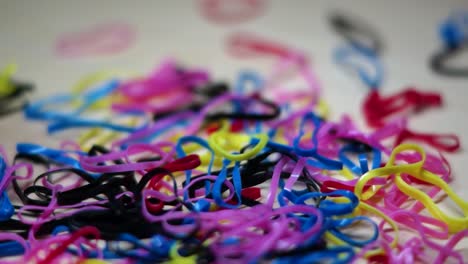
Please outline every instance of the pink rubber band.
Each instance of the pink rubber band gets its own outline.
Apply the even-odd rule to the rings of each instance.
[[[77,57],[103,55],[109,55],[121,52],[129,48],[133,43],[136,37],[136,33],[132,26],[122,23],[116,22],[118,23],[111,23],[99,25],[86,31],[75,33],[67,33],[60,36],[56,44],[55,49],[57,55],[63,57]]]
[[[224,0],[198,0],[201,14],[208,20],[215,23],[220,24],[232,24],[245,22],[253,19],[263,13],[266,5],[266,0],[240,0],[236,1]]]
[[[103,173],[117,172],[134,171],[143,171],[162,166],[165,163],[171,161],[175,151],[174,149],[167,153],[161,149],[164,147],[173,145],[170,143],[162,143],[152,144],[154,145],[144,144],[134,144],[129,146],[126,150],[110,152],[110,153],[97,156],[84,156],[80,157],[80,165],[85,169],[89,171]],[[129,160],[130,156],[145,151],[153,153],[161,157],[161,160],[156,161],[138,162],[134,163]],[[128,162],[124,164],[108,165],[98,165],[98,163],[121,159],[119,158],[123,158]]]

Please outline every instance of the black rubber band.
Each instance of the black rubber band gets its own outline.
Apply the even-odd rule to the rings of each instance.
[[[339,34],[345,39],[349,42],[371,50],[376,54],[380,54],[383,49],[383,44],[378,34],[372,27],[360,20],[354,17],[352,18],[343,14],[339,13],[333,13],[329,18],[331,24],[335,31]],[[359,37],[359,36],[363,36],[367,38],[371,43],[363,43]]]
[[[458,68],[451,66],[447,66],[447,60],[458,55],[460,53],[464,51],[468,50],[468,41],[461,46],[454,48],[447,48],[440,51],[433,55],[430,61],[430,65],[433,71],[439,74],[451,77],[468,77],[468,68]]]

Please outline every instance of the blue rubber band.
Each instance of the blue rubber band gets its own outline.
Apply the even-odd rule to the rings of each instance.
[[[454,49],[458,47],[467,41],[468,41],[468,11],[464,10],[455,12],[447,19],[440,25],[439,31],[439,35],[441,39],[444,43],[446,47],[450,49]]]
[[[356,175],[360,176],[368,171],[368,162],[367,155],[363,153],[360,149],[353,144],[348,144],[341,148],[339,152],[338,156],[343,165],[351,170]],[[372,169],[380,168],[381,158],[381,151],[375,148],[372,148],[373,157],[372,162]],[[359,153],[359,166],[354,163],[348,158],[346,153]]]
[[[8,196],[7,190],[3,190],[0,194],[0,222],[3,221],[9,220],[13,215],[15,211],[13,206]],[[0,155],[0,180],[1,180],[6,176],[5,174],[7,167],[7,165],[4,159]]]
[[[294,200],[291,201],[296,204],[306,204],[305,201],[309,199],[318,198],[325,196],[340,196],[348,198],[350,200],[349,203],[337,203],[330,200],[324,200],[320,201],[320,203],[318,207],[322,212],[325,216],[335,216],[344,215],[352,213],[357,206],[359,202],[359,200],[354,193],[346,190],[337,190],[332,192],[327,193],[313,192],[307,193],[298,197]]]
[[[71,167],[79,169],[83,169],[80,164],[79,161],[67,155],[69,153],[75,153],[81,155],[87,155],[86,153],[79,151],[71,151],[59,150],[45,147],[40,145],[29,143],[17,143],[16,148],[17,152],[23,154],[36,155],[40,155],[45,157],[57,163],[70,166]]]
[[[246,95],[245,87],[248,82],[253,83],[253,90],[258,91],[264,87],[264,81],[259,74],[253,71],[249,71],[245,70],[240,72],[237,79],[234,87],[234,91],[238,94],[242,95]],[[262,125],[260,121],[255,121],[255,132],[252,132],[248,130],[249,125],[249,121],[244,120],[243,125],[244,123],[244,130],[246,133],[260,133]],[[242,111],[242,107],[240,103],[236,100],[234,100],[234,110],[238,113]]]
[[[356,72],[365,85],[372,89],[379,89],[383,82],[383,78],[384,72],[383,67],[375,52],[367,48],[363,48],[359,45],[354,44],[350,44],[349,46],[338,48],[335,53],[334,56],[336,63],[352,69]],[[349,61],[349,59],[354,56],[358,56],[365,59],[371,64],[375,71],[375,74],[373,75],[367,72],[364,68]]]
[[[321,125],[321,119],[312,112],[309,112],[301,119],[299,133],[294,140],[293,143],[294,152],[302,156],[307,157],[312,157],[316,159],[326,168],[332,170],[341,170],[343,165],[341,162],[327,158],[319,154],[317,150],[318,144],[318,140],[317,136]],[[299,145],[301,139],[305,133],[304,129],[306,120],[307,121],[309,120],[313,122],[314,128],[313,134],[311,140],[314,146],[310,149],[301,148]],[[307,160],[307,163],[313,166],[320,166],[316,163],[311,160]],[[323,168],[321,165],[319,168]]]
[[[186,137],[181,137],[177,142],[175,148],[177,155],[177,156],[181,158],[186,156],[186,154],[184,150],[183,149],[182,145],[186,143],[194,143],[199,145],[206,149],[210,152],[211,156],[209,164],[207,170],[207,174],[210,175],[212,170],[215,155],[214,152],[209,145],[208,142],[201,138],[196,136],[184,136]],[[186,176],[185,185],[186,187],[190,182],[191,180],[192,170],[189,170],[185,171]],[[208,181],[205,182],[205,187],[206,194],[207,196],[210,192],[211,188],[211,183]],[[188,191],[184,191],[184,201],[188,200],[189,195]]]
[[[7,241],[5,242],[1,242],[0,245],[0,257],[5,257],[16,256],[21,255],[25,253],[25,251],[22,245],[16,241]]]
[[[81,106],[73,111],[68,113],[64,112],[58,112],[44,109],[50,106],[54,106],[58,104],[68,103],[80,98],[73,95],[59,95],[50,97],[40,100],[34,102],[25,107],[24,113],[26,118],[41,120],[46,120],[50,122],[48,126],[48,133],[52,134],[61,130],[74,127],[99,127],[120,132],[130,133],[147,126],[146,123],[138,127],[134,127],[115,124],[107,121],[84,118],[79,116],[89,108],[93,104],[97,101],[113,92],[117,87],[118,89],[119,82],[115,80],[112,80],[82,96],[81,98],[83,102]],[[132,116],[145,117],[145,113],[141,112],[126,112],[121,114],[123,114]]]
[[[239,162],[235,162],[233,170],[232,177],[234,187],[235,195],[237,199],[237,204],[233,205],[225,202],[222,197],[222,187],[224,183],[227,178],[227,169],[231,161],[227,159],[223,159],[223,167],[216,179],[213,185],[212,195],[214,200],[217,205],[223,207],[231,209],[237,209],[241,205],[242,201],[241,193],[242,187],[240,172],[239,168],[240,164]]]
[[[259,74],[253,71],[247,70],[246,70],[239,72],[237,80],[235,84],[234,89],[236,93],[241,95],[245,94],[245,86],[247,82],[249,82],[253,83],[253,87],[254,91],[258,90],[262,88],[264,84],[264,80],[259,76]]]
[[[378,225],[373,221],[369,218],[364,216],[357,216],[352,218],[332,219],[330,220],[332,228],[328,231],[330,232],[339,239],[347,243],[352,246],[359,247],[363,247],[372,242],[376,241],[379,235]],[[372,227],[372,234],[369,239],[363,240],[358,240],[354,239],[350,236],[342,233],[339,229],[348,227],[352,225],[358,221],[364,221],[369,223]]]

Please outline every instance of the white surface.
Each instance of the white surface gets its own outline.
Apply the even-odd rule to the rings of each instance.
[[[386,70],[385,81],[382,90],[385,94],[397,91],[408,85],[414,85],[420,89],[442,91],[445,104],[444,109],[428,111],[411,119],[411,127],[418,131],[455,133],[461,137],[463,147],[468,139],[468,124],[465,116],[468,112],[468,79],[454,79],[435,75],[428,67],[429,56],[441,46],[436,30],[439,22],[455,9],[468,9],[468,1],[305,1],[271,1],[264,15],[255,20],[235,26],[224,26],[213,24],[201,17],[194,1],[58,1],[0,1],[0,67],[14,60],[19,66],[18,79],[34,81],[37,88],[33,98],[38,98],[58,92],[66,92],[82,76],[100,69],[125,69],[147,72],[169,55],[179,59],[182,63],[204,67],[212,71],[215,77],[233,80],[240,69],[245,67],[267,73],[272,61],[267,59],[237,60],[225,54],[224,39],[229,33],[240,30],[251,32],[287,43],[307,52],[323,85],[323,93],[332,110],[332,119],[336,119],[344,112],[359,116],[360,104],[367,91],[356,78],[345,73],[333,63],[332,52],[343,41],[329,26],[326,15],[333,10],[345,10],[373,24],[383,38],[385,45],[382,59]],[[57,36],[65,32],[79,31],[107,21],[125,21],[137,27],[137,41],[129,50],[114,56],[74,59],[65,59],[54,56],[53,49]],[[45,124],[26,122],[20,113],[0,120],[0,142],[12,152],[17,141],[30,141],[56,146],[58,137],[52,138],[45,135]],[[467,153],[463,150],[456,154],[447,156],[453,168],[455,181],[451,186],[468,201]]]

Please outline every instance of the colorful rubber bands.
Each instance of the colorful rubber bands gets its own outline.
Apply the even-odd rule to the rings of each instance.
[[[327,105],[321,95],[325,91],[305,53],[296,48],[249,33],[237,33],[227,40],[227,51],[238,58],[272,60],[272,73],[264,75],[253,71],[240,71],[234,83],[221,82],[203,68],[190,68],[173,59],[165,60],[147,74],[124,74],[118,71],[101,71],[85,77],[69,92],[34,101],[25,107],[24,114],[27,119],[45,123],[50,134],[60,133],[64,130],[79,129],[80,136],[66,140],[55,146],[45,146],[36,142],[19,142],[13,157],[0,147],[0,257],[4,263],[266,263],[348,263],[362,260],[372,263],[426,263],[467,262],[455,247],[468,233],[468,204],[448,185],[452,180],[450,165],[443,154],[459,151],[460,145],[457,135],[416,132],[409,125],[412,114],[426,107],[441,107],[442,97],[439,93],[423,93],[411,88],[392,96],[382,96],[379,92],[384,71],[377,70],[379,77],[373,77],[345,59],[349,55],[363,55],[380,65],[377,55],[383,51],[381,43],[367,47],[357,43],[348,31],[360,31],[359,27],[341,17],[335,17],[333,24],[345,37],[352,52],[338,52],[337,62],[355,70],[366,85],[372,89],[363,104],[364,116],[374,130],[364,133],[347,114],[336,120],[329,119]],[[446,211],[440,204],[441,197],[452,200],[459,212]],[[293,89],[287,82],[293,79],[302,79],[305,85]]]

